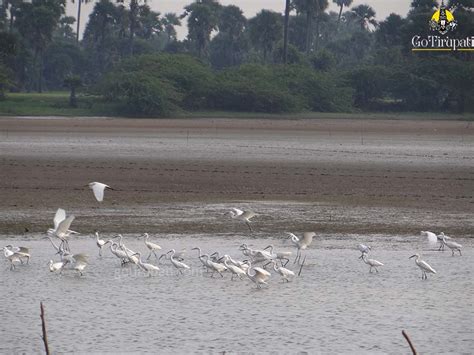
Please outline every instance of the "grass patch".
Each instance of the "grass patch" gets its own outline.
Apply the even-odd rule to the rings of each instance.
[[[69,92],[63,91],[58,92],[36,93],[8,93],[6,99],[0,102],[0,116],[64,116],[69,117],[73,116],[84,117],[93,116],[124,117],[123,105],[107,102],[101,97],[83,94],[78,94],[78,108],[69,108]],[[465,114],[405,112],[401,113],[373,112],[334,113],[316,112],[284,113],[280,114],[247,112],[215,111],[204,111],[188,112],[180,111],[167,116],[166,118],[187,118],[191,119],[210,118],[273,119],[373,119],[402,120],[451,120],[474,121],[474,114],[470,113]]]
[[[87,95],[78,94],[78,108],[73,108],[69,106],[69,92],[62,92],[34,93],[15,93],[7,94],[6,99],[0,102],[0,115],[5,116],[116,116],[119,112],[117,105],[106,102],[99,97]]]

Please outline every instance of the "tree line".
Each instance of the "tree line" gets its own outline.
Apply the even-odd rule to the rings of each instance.
[[[337,12],[328,11],[329,0],[281,0],[282,12],[263,10],[247,19],[237,5],[222,6],[217,0],[197,0],[184,7],[181,14],[154,12],[144,0],[97,0],[89,17],[81,41],[77,33],[81,3],[88,0],[75,0],[78,7],[78,18],[65,16],[65,0],[0,0],[0,97],[11,91],[75,90],[82,85],[82,90],[118,104],[129,115],[158,115],[180,110],[202,110],[210,109],[265,112],[332,111],[372,110],[377,111],[472,111],[474,69],[471,52],[415,53],[411,51],[411,38],[416,34],[425,36],[432,34],[427,23],[439,4],[433,0],[413,0],[407,17],[391,13],[384,21],[377,22],[375,10],[367,5],[352,6],[352,0],[332,0],[339,7]],[[454,34],[459,37],[472,36],[474,0],[457,0],[448,2],[448,7],[456,5],[455,15],[459,25]],[[187,24],[188,34],[184,40],[177,39],[176,26]],[[76,104],[71,95],[71,106]]]

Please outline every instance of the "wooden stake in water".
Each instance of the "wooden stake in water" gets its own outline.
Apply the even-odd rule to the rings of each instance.
[[[40,306],[41,314],[40,314],[42,325],[42,337],[44,344],[46,355],[49,355],[50,353],[48,343],[46,330],[46,326],[44,314],[44,309],[43,304],[44,303],[40,302]]]
[[[305,256],[301,265],[300,268],[298,275],[299,276],[300,276],[304,265],[305,264],[306,256]]]
[[[413,355],[417,355],[418,354],[408,335],[403,329],[402,331],[402,335],[404,336],[408,343],[412,351]]]

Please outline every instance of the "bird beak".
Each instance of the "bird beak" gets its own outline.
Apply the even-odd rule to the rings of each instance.
[[[414,258],[412,257],[416,257],[416,255],[411,255],[413,256],[409,257],[409,259]]]

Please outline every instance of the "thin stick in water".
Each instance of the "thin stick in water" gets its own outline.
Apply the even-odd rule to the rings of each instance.
[[[43,304],[44,303],[40,302],[40,306],[41,314],[40,314],[42,325],[42,337],[44,344],[46,355],[49,355],[50,353],[48,344],[46,328],[46,324],[44,314],[44,309]]]
[[[418,354],[408,335],[403,329],[402,331],[402,335],[404,336],[408,343],[412,351],[413,355],[417,355]]]
[[[306,256],[305,256],[301,265],[300,268],[298,275],[299,276],[300,276],[306,259]]]

